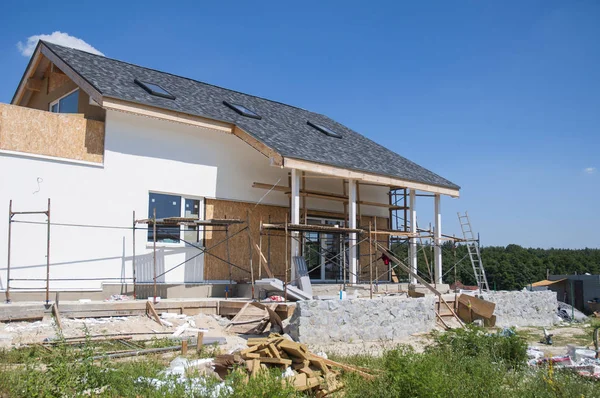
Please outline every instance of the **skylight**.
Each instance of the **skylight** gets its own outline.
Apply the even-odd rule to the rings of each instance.
[[[152,95],[169,99],[175,99],[175,97],[170,93],[157,84],[152,83],[135,79],[133,81],[137,84],[150,94]]]
[[[262,119],[262,117],[245,107],[241,105],[228,102],[229,101],[223,101],[224,106],[225,105],[239,114],[246,117],[257,119]]]
[[[314,123],[310,121],[307,121],[307,124],[312,127],[325,134],[328,136],[336,138],[342,138],[342,135],[326,127],[319,124]]]

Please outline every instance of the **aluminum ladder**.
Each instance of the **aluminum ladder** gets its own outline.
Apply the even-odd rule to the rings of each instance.
[[[467,211],[463,216],[457,212],[464,240],[466,244],[469,256],[473,269],[478,288],[482,291],[489,291],[489,287],[483,264],[481,260],[479,245],[479,240],[475,238]]]

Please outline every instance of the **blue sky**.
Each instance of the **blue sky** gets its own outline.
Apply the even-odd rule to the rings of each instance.
[[[9,102],[28,61],[17,49],[17,43],[35,35],[61,31],[82,39],[108,56],[299,106],[327,115],[462,186],[461,199],[443,198],[444,232],[459,233],[456,212],[468,210],[484,245],[516,244],[538,247],[598,247],[600,242],[600,153],[600,1],[505,1],[355,2],[351,1],[255,2],[169,2],[103,2],[29,2],[27,7],[11,0],[4,2],[0,16],[0,102]],[[426,199],[419,202],[418,213],[421,226],[432,220],[433,202]]]

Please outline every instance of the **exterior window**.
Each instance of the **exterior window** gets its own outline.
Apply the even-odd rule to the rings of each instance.
[[[194,199],[182,197],[183,196],[155,193],[149,193],[148,219],[153,218],[154,210],[156,208],[156,218],[159,219],[173,217],[188,217],[201,219],[201,210],[203,202],[201,199]],[[202,232],[201,227],[195,226],[169,226],[157,225],[157,242],[172,244],[181,244],[183,240],[195,245],[201,244]],[[148,237],[148,242],[153,242],[153,230],[149,224]]]
[[[79,91],[78,89],[62,97],[55,101],[50,104],[50,111],[54,113],[78,113],[78,102],[79,98],[78,97]]]
[[[348,250],[347,243],[340,234],[330,234],[322,232],[305,232],[304,254],[309,272],[309,276],[312,280],[333,281],[338,281],[343,280],[343,268],[342,266],[344,258],[341,254],[343,250]],[[340,220],[317,218],[309,218],[307,224],[332,226],[337,225],[343,227],[344,221]],[[348,274],[345,278],[349,278]]]

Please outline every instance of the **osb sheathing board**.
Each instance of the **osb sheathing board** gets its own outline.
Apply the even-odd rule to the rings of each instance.
[[[250,229],[252,241],[252,245],[259,243],[259,227],[261,219],[263,223],[271,223],[284,222],[289,215],[289,209],[285,207],[264,205],[257,205],[250,203],[211,199],[206,199],[206,219],[216,219],[225,218],[246,220],[248,212],[250,216]],[[270,262],[270,267],[275,277],[283,280],[285,276],[285,240],[282,232],[271,231],[271,236],[262,235],[262,253]],[[232,279],[236,281],[250,281],[248,243],[248,237],[247,230],[229,239],[230,262],[243,269],[232,267]],[[229,280],[229,266],[214,256],[205,255],[205,280]],[[364,242],[359,245],[360,260],[359,260],[361,273],[360,280],[369,280],[369,246],[368,242]],[[205,246],[209,248],[225,238],[225,231],[211,232],[211,228],[207,228],[205,234]],[[389,278],[388,274],[383,272],[389,268],[383,264],[382,259],[373,264],[379,270],[379,280],[386,282]],[[343,214],[309,210],[307,214],[321,217],[338,218],[343,218]],[[223,259],[227,259],[226,243],[224,242],[209,252]],[[255,277],[258,278],[259,257],[257,252],[253,247],[252,260]],[[244,228],[246,224],[229,226],[229,232],[230,236]],[[377,224],[379,228],[387,228],[388,219],[383,217],[377,217]],[[369,221],[374,222],[374,218],[365,216],[361,218],[361,226],[368,226]],[[380,243],[387,247],[386,235],[379,235]],[[373,259],[380,258],[373,251]],[[268,277],[263,268],[262,277]],[[222,226],[213,228],[223,230]],[[288,240],[288,252],[290,243]]]
[[[21,152],[93,162],[102,163],[104,147],[104,123],[99,121],[85,119],[82,114],[59,114],[7,104],[0,104],[0,149]]]
[[[290,210],[284,207],[264,205],[256,205],[252,203],[210,199],[205,199],[206,219],[220,219],[225,218],[246,220],[248,212],[250,216],[250,231],[253,244],[259,244],[259,227],[261,219],[265,223],[269,222],[269,217],[272,222],[284,222]],[[232,279],[238,281],[251,281],[249,262],[248,233],[245,231],[229,239],[230,262],[243,269],[232,267]],[[262,236],[262,247],[264,256],[270,260],[270,267],[275,277],[283,280],[285,275],[285,240],[282,233],[273,232],[270,241],[270,257],[267,249],[269,237]],[[211,255],[205,255],[205,280],[229,280],[229,265]],[[215,232],[210,232],[212,227],[207,227],[205,235],[205,246],[209,248],[225,238],[223,227],[214,227]],[[227,259],[226,243],[224,242],[209,252],[223,259]],[[252,249],[252,259],[255,277],[258,278],[259,257],[257,251]],[[230,236],[244,228],[246,224],[229,226],[229,232]],[[268,277],[263,268],[262,277]]]
[[[48,92],[51,93],[64,84],[70,82],[72,82],[64,73],[60,72],[51,72],[49,73],[48,82]]]
[[[370,264],[369,253],[369,245],[368,240],[364,242],[359,244],[359,251],[360,255],[359,266],[360,273],[359,278],[360,281],[369,281],[370,277],[369,262]],[[374,280],[387,281],[391,278],[388,271],[390,266],[386,266],[380,258],[381,257],[381,253],[375,251],[374,246],[371,251],[373,262],[373,276]],[[369,223],[370,221],[373,231],[375,228],[375,220],[378,229],[388,229],[388,218],[381,217],[361,216],[360,227],[367,231],[368,231]],[[373,235],[373,239],[377,239],[380,244],[385,247],[389,247],[389,235]],[[366,238],[368,239],[368,232],[364,235],[362,235],[362,239]]]

